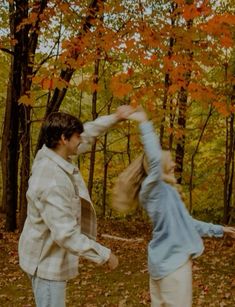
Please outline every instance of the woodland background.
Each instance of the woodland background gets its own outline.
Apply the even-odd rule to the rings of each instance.
[[[234,128],[235,92],[235,0],[229,0],[157,0],[78,0],[0,0],[0,119],[1,171],[0,184],[0,305],[8,307],[22,306],[27,307],[34,305],[31,287],[26,276],[19,268],[17,248],[19,235],[25,219],[27,206],[25,197],[32,161],[37,151],[42,145],[41,125],[45,117],[53,111],[62,110],[80,117],[83,122],[93,120],[98,116],[114,112],[122,104],[143,105],[153,122],[163,147],[171,150],[176,163],[176,175],[184,190],[187,208],[194,217],[213,222],[233,225],[235,221],[235,208],[234,197],[235,189],[234,164],[235,132]],[[147,244],[151,234],[151,227],[143,211],[139,209],[132,215],[121,217],[110,208],[112,187],[119,173],[142,152],[136,123],[122,122],[104,136],[98,139],[91,151],[76,160],[86,181],[98,214],[98,240],[113,250],[120,260],[120,266],[112,273],[105,267],[98,267],[81,260],[79,277],[68,285],[67,304],[72,307],[119,306],[150,306],[146,257]],[[205,239],[205,254],[193,262],[194,306],[231,307],[235,306],[235,255],[234,242],[226,238],[222,240]],[[124,237],[124,241],[105,238],[102,234]]]
[[[120,104],[144,105],[153,121],[160,138],[163,148],[171,149],[176,163],[176,175],[184,190],[189,211],[196,217],[209,221],[233,224],[235,215],[234,194],[235,189],[234,166],[235,133],[234,129],[235,93],[235,0],[182,0],[170,1],[140,0],[136,1],[126,0],[119,1],[83,0],[76,1],[56,0],[2,0],[0,6],[0,62],[1,68],[0,81],[1,147],[1,198],[0,209],[3,214],[7,231],[21,229],[24,222],[27,206],[25,196],[31,164],[35,154],[42,145],[41,123],[45,117],[53,111],[62,110],[73,114],[85,121],[92,120],[101,115],[113,113]],[[124,121],[98,140],[90,152],[80,157],[77,162],[85,178],[98,214],[105,217],[118,216],[110,208],[111,190],[116,177],[142,150],[136,124]],[[144,215],[140,209],[136,214]]]

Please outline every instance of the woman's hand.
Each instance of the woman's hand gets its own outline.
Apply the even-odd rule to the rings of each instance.
[[[140,123],[142,123],[148,121],[148,117],[145,111],[142,107],[143,106],[140,106],[135,110],[136,111],[129,115],[128,119],[135,120]]]
[[[226,234],[230,236],[231,238],[235,239],[235,228],[233,227],[224,226],[223,228],[224,234]]]
[[[129,119],[129,116],[135,112],[137,110],[131,106],[127,105],[123,105],[118,107],[116,112],[115,114],[117,118],[117,119],[121,121],[122,120]]]
[[[136,108],[132,108],[134,107],[127,105],[123,105],[119,107],[118,106],[116,113],[115,113],[117,117],[118,120],[126,120],[124,119],[134,120],[140,123],[147,121],[148,119],[147,115],[144,109],[140,106]]]

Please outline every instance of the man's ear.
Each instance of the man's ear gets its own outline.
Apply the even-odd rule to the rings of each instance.
[[[67,142],[67,138],[63,135],[65,134],[62,134],[59,142],[61,145],[65,145]]]

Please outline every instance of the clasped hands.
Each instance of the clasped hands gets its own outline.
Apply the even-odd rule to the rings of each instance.
[[[143,122],[147,121],[148,119],[147,115],[143,108],[140,106],[139,106],[136,108],[133,107],[129,105],[123,105],[119,107],[118,106],[116,113],[118,120],[123,120],[127,119],[134,120],[140,123]]]

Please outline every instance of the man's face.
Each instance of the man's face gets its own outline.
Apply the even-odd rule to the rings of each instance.
[[[65,144],[67,152],[67,156],[74,155],[78,154],[77,153],[78,147],[80,145],[81,141],[81,137],[79,133],[76,133],[72,134],[72,135],[69,140],[67,138],[66,140],[66,144]]]

